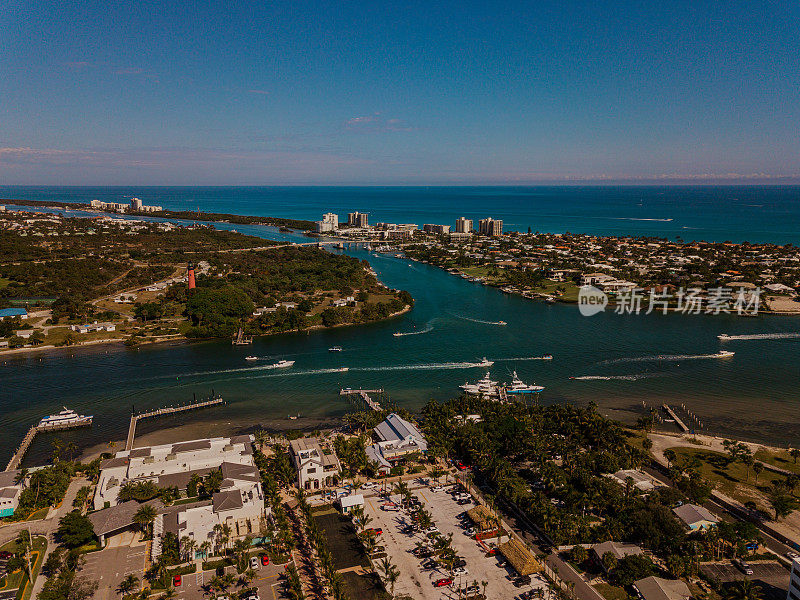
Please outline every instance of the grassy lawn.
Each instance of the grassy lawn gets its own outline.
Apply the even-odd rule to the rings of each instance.
[[[752,500],[762,509],[770,512],[769,506],[765,500],[765,496],[773,480],[785,481],[785,477],[781,475],[767,471],[762,471],[757,482],[754,472],[743,464],[739,462],[729,463],[727,454],[701,449],[677,447],[673,449],[678,457],[696,457],[701,463],[699,468],[701,475],[717,489],[743,503]]]
[[[602,596],[608,600],[625,600],[629,597],[627,593],[623,588],[605,583],[593,584],[593,586]]]
[[[43,519],[47,516],[50,507],[46,507],[33,512],[27,517],[26,521],[31,521]]]
[[[32,590],[28,576],[23,570],[18,570],[8,575],[4,584],[0,589],[0,591],[17,589],[18,587],[20,591],[16,595],[17,600],[29,600]],[[47,547],[47,542],[45,538],[41,536],[35,536],[33,539],[33,546],[31,554],[31,565],[33,573],[35,579],[38,574],[43,562],[45,551]],[[0,549],[15,552],[17,549],[16,542],[12,541],[4,545]]]
[[[376,574],[364,575],[359,575],[351,571],[347,572],[341,574],[348,598],[352,600],[385,600],[390,597],[383,588]]]
[[[2,289],[10,285],[11,281],[11,280],[4,278],[0,277],[0,289]]]
[[[755,454],[754,457],[762,462],[766,463],[785,470],[800,474],[800,463],[795,463],[795,459],[791,457],[788,451],[771,452],[761,447]]]

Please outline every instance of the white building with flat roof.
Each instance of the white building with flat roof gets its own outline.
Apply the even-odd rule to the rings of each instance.
[[[243,435],[230,438],[214,438],[197,440],[139,448],[117,452],[115,457],[101,462],[99,479],[93,501],[96,510],[117,504],[119,491],[124,484],[133,481],[151,481],[162,487],[184,487],[193,473],[202,476],[226,463],[253,466],[251,436]]]

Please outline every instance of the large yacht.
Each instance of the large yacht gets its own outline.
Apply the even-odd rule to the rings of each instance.
[[[460,386],[460,388],[469,394],[493,397],[499,394],[498,382],[491,380],[489,372],[482,379],[475,383],[466,383]]]
[[[514,371],[512,377],[512,383],[506,387],[506,393],[511,394],[521,394],[538,393],[544,390],[543,386],[525,384],[518,376],[516,371]]]
[[[65,408],[57,414],[44,417],[39,423],[38,427],[46,429],[67,426],[88,425],[92,423],[93,416],[78,415],[75,411]]]

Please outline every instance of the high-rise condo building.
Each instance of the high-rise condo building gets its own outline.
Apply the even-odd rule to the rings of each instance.
[[[459,217],[456,221],[455,228],[455,233],[470,233],[472,229],[473,224],[472,220],[463,217]]]

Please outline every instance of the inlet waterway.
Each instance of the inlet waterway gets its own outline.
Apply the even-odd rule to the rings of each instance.
[[[546,305],[472,283],[430,266],[356,249],[347,253],[370,262],[385,285],[410,291],[417,301],[411,313],[377,324],[257,338],[252,346],[233,347],[228,340],[146,346],[136,349],[102,346],[28,354],[0,359],[0,457],[5,462],[30,425],[64,406],[95,416],[92,428],[39,436],[23,464],[39,464],[47,459],[54,436],[86,448],[125,438],[130,413],[187,402],[215,391],[227,400],[226,406],[141,423],[141,435],[193,424],[191,435],[213,435],[257,428],[277,429],[326,426],[353,407],[338,394],[341,387],[384,388],[395,404],[415,410],[431,399],[443,400],[459,393],[458,385],[481,378],[487,370],[473,365],[485,356],[495,362],[490,371],[494,379],[509,381],[513,370],[525,381],[545,386],[540,402],[597,403],[602,413],[631,422],[643,413],[643,406],[684,405],[700,418],[705,432],[735,436],[784,446],[800,443],[800,414],[797,394],[800,357],[800,318],[714,316],[601,314],[583,318],[574,305]],[[279,233],[273,228],[239,225],[237,231],[273,239],[308,241],[305,237]],[[270,369],[269,364],[281,359],[296,361],[291,369]],[[736,351],[732,358],[710,357],[721,349]],[[716,337],[722,333],[743,338],[722,342]],[[247,354],[258,356],[258,361],[245,361]],[[328,352],[332,346],[341,346],[342,352]],[[538,360],[549,353],[554,360]]]

